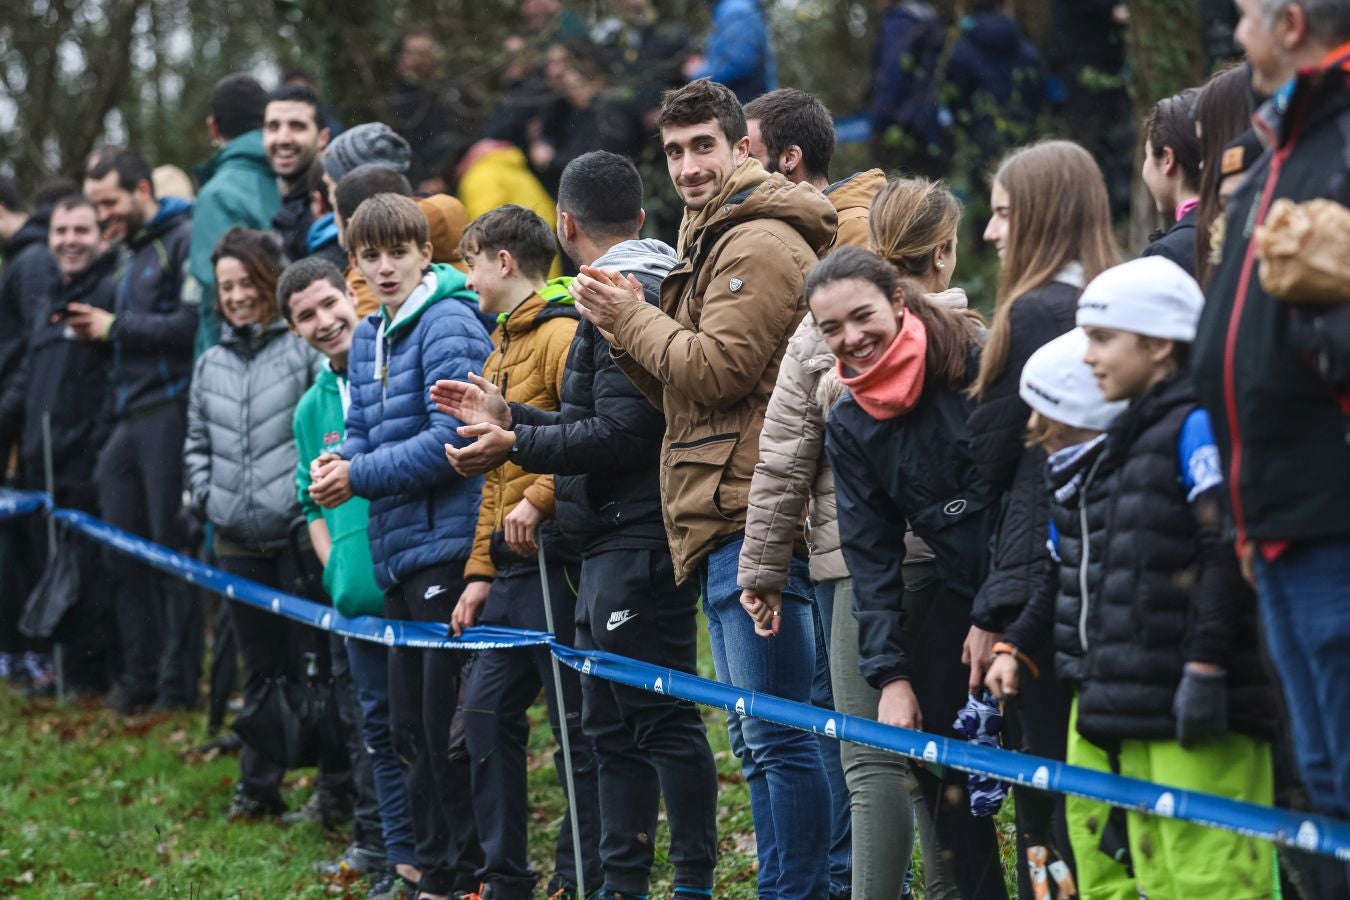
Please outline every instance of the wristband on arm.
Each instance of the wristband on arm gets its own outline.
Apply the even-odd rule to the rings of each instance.
[[[1017,660],[1026,666],[1033,678],[1039,679],[1040,675],[1039,667],[1024,653],[1014,646],[1005,642],[998,642],[993,645],[992,653],[996,655],[1004,654],[1013,656]]]

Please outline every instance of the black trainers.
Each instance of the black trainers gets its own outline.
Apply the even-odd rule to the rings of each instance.
[[[228,821],[255,821],[270,817],[280,816],[286,809],[285,804],[279,796],[267,798],[259,798],[248,795],[245,791],[242,784],[238,784],[228,812]]]
[[[321,874],[332,876],[349,870],[363,876],[384,872],[386,868],[386,858],[384,852],[353,843],[346,848],[339,858],[332,860],[324,860],[313,863],[314,869]]]

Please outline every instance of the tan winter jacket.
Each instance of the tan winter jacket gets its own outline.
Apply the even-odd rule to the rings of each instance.
[[[759,456],[758,441],[765,411],[787,343],[806,310],[803,292],[806,275],[835,235],[836,213],[827,199],[811,185],[793,185],[780,175],[769,175],[752,158],[738,168],[718,196],[697,214],[687,212],[680,236],[681,260],[662,284],[660,309],[646,304],[630,304],[615,322],[615,359],[644,394],[666,414],[661,480],[665,521],[678,581],[690,578],[717,543],[744,530],[751,477]]]
[[[569,297],[553,302],[535,293],[514,310],[492,334],[494,349],[484,364],[483,375],[500,389],[505,400],[552,411],[559,409],[565,362],[580,319]],[[493,534],[504,529],[504,519],[522,499],[528,499],[541,513],[544,519],[552,519],[555,509],[553,476],[527,473],[511,459],[486,474],[473,547],[465,568],[465,578],[494,578],[497,573],[490,554]]]
[[[806,530],[812,581],[841,580],[849,575],[841,550],[835,498],[834,476],[824,449],[825,422],[832,405],[844,391],[835,374],[835,359],[809,313],[789,342],[767,410],[760,440],[760,457],[751,486],[744,544],[740,556],[738,583],[745,590],[780,591],[786,586],[790,559],[802,518],[803,507],[807,507]],[[934,555],[924,542],[908,532],[906,540],[906,564],[930,561]],[[952,309],[965,309],[968,300],[962,291],[956,289],[928,296],[929,300]]]
[[[830,186],[824,193],[834,206],[838,215],[837,234],[833,246],[855,246],[870,250],[869,218],[871,205],[876,195],[886,183],[885,172],[880,169],[873,169],[855,174]]]

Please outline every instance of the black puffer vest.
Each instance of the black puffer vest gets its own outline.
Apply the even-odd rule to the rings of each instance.
[[[1086,586],[1101,582],[1103,553],[1106,545],[1106,504],[1108,479],[1099,477],[1105,454],[1105,437],[1052,457],[1047,470],[1051,517],[1058,538],[1056,546],[1059,560],[1053,626],[1053,642],[1056,674],[1060,679],[1078,682],[1083,678],[1083,647],[1087,625],[1082,600]]]
[[[1216,609],[1231,626],[1229,644],[1223,663],[1228,672],[1230,725],[1233,730],[1265,737],[1273,731],[1272,696],[1259,650],[1254,598],[1237,576],[1236,555],[1215,537],[1203,542],[1182,481],[1178,445],[1183,423],[1197,405],[1188,371],[1163,382],[1129,408],[1109,430],[1104,456],[1085,510],[1091,533],[1093,523],[1105,523],[1106,539],[1100,569],[1089,563],[1083,678],[1079,695],[1078,730],[1099,744],[1121,739],[1169,739],[1176,736],[1172,702],[1183,673],[1191,631],[1199,615],[1212,617]]]

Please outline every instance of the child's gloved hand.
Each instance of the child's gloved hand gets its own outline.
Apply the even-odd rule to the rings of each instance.
[[[1177,722],[1177,741],[1184,748],[1190,748],[1204,741],[1221,735],[1228,730],[1226,671],[1216,666],[1188,663],[1174,698],[1172,710]]]

